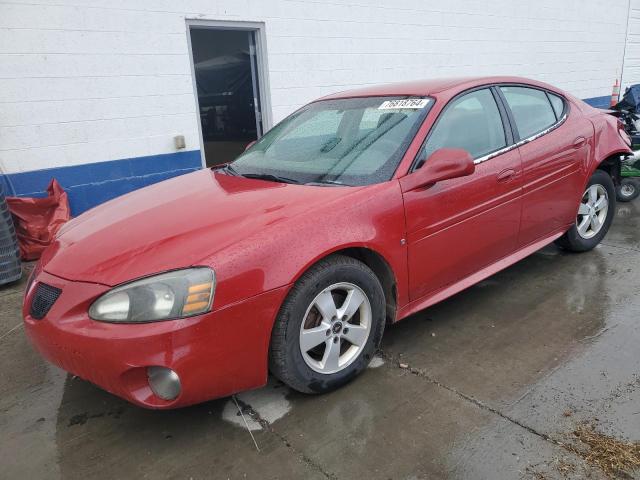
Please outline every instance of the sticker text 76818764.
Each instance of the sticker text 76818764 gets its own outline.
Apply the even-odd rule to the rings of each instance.
[[[382,103],[378,108],[383,110],[388,109],[419,109],[423,108],[429,104],[430,99],[420,98],[414,98],[410,99],[389,100]]]

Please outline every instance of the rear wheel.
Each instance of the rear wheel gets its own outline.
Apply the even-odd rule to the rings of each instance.
[[[380,343],[385,323],[385,298],[381,284],[373,272],[364,264],[350,257],[334,255],[318,263],[302,276],[290,292],[282,307],[273,329],[270,350],[270,370],[274,375],[294,389],[306,393],[324,393],[335,389],[346,383],[363,371],[369,363]]]
[[[560,238],[555,242],[564,249],[576,252],[583,252],[593,249],[605,236],[611,224],[615,210],[615,188],[611,178],[604,170],[596,170],[592,176],[582,197],[578,210],[575,224]]]
[[[623,202],[628,202],[633,200],[640,195],[640,189],[638,185],[633,179],[625,178],[617,188],[616,193],[617,200]]]

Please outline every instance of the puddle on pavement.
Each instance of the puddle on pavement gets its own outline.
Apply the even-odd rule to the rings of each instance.
[[[515,470],[527,478],[563,479],[570,478],[605,478],[605,474],[586,460],[592,450],[581,448],[585,455],[563,448],[561,443],[571,443],[566,432],[574,432],[579,422],[597,422],[598,428],[608,436],[593,435],[594,442],[619,447],[616,439],[639,440],[640,436],[640,419],[637,415],[640,392],[640,358],[637,354],[637,345],[640,341],[640,308],[637,272],[640,265],[640,257],[632,251],[623,247],[604,244],[592,252],[579,255],[562,254],[562,264],[548,264],[546,276],[534,266],[545,255],[533,255],[529,271],[539,271],[535,276],[545,292],[545,300],[538,312],[539,324],[545,335],[530,334],[508,367],[500,369],[495,381],[504,382],[503,389],[488,403],[504,415],[458,441],[448,457],[457,478],[490,477],[495,479],[512,478]],[[514,401],[503,401],[514,398],[509,392],[509,382],[517,379],[530,378],[529,384],[513,393],[522,392]],[[485,401],[489,398],[463,379],[455,386],[461,391],[472,394]],[[517,367],[521,357],[529,359],[529,373]],[[518,288],[515,277],[509,277],[511,288]],[[513,427],[520,437],[504,433]],[[542,367],[537,373],[530,370],[538,365]],[[553,313],[557,321],[548,320]],[[537,343],[539,352],[531,350]],[[456,379],[446,378],[450,385]]]
[[[584,339],[598,334],[605,326],[605,313],[610,301],[607,270],[610,264],[620,262],[610,258],[609,251],[598,250],[582,255],[569,254],[550,246],[473,287],[407,319],[387,329],[382,347],[384,352],[422,370],[431,377],[465,394],[500,405],[506,405],[517,400],[527,388],[569,358]]]

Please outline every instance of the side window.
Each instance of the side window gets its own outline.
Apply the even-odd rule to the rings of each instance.
[[[425,161],[436,150],[442,148],[461,148],[467,150],[474,159],[481,157],[506,146],[506,141],[504,129],[500,113],[492,93],[489,89],[481,89],[469,93],[455,100],[447,106],[430,134],[421,156],[421,162]]]
[[[500,87],[513,114],[520,139],[525,139],[540,132],[553,125],[556,121],[556,115],[545,92],[540,90],[524,87],[510,87]]]
[[[559,96],[548,92],[548,96],[551,102],[553,108],[556,115],[557,119],[560,119],[564,110],[565,106],[564,100]]]

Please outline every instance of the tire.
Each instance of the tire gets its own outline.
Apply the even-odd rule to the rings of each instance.
[[[621,183],[616,189],[616,197],[618,201],[624,202],[628,202],[633,200],[640,195],[640,188],[638,184],[633,180],[628,178],[624,178]]]
[[[604,170],[596,170],[590,179],[588,183],[580,203],[575,224],[562,236],[555,243],[564,249],[575,252],[584,252],[595,248],[605,236],[612,222],[615,211],[616,197],[615,187],[610,176]],[[605,203],[601,203],[598,209],[598,203],[603,197]]]
[[[380,344],[385,324],[385,295],[379,280],[371,269],[356,259],[340,255],[332,255],[314,265],[295,284],[281,307],[272,332],[269,356],[270,372],[293,389],[305,393],[325,393],[336,389],[352,380],[366,368]],[[341,318],[341,310],[348,306],[353,308],[359,306],[349,319],[349,311]]]

